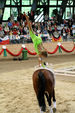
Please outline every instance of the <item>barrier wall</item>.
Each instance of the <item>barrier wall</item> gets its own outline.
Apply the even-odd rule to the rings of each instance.
[[[6,45],[6,48],[12,52],[12,53],[17,54],[20,50],[22,48],[22,44],[9,44],[11,45]],[[44,43],[43,43],[45,48],[46,48],[48,52],[50,52],[54,51],[58,44],[58,42],[46,42]],[[73,49],[74,45],[74,43],[70,41],[71,42],[61,42],[61,44],[66,50],[70,50],[69,51]],[[75,48],[74,51],[70,52],[66,52],[61,49],[62,52],[59,52],[59,50],[56,50],[58,51],[53,54],[49,54],[49,56],[59,55],[63,55],[68,54],[66,55],[73,54],[75,53]],[[32,51],[30,52],[35,52],[33,45],[33,43],[27,43],[29,44],[24,44],[28,50]],[[6,59],[13,58],[13,56],[12,56],[8,53],[7,52],[7,57],[4,57],[4,52],[0,55],[0,59]],[[35,57],[38,55],[29,55],[28,53],[28,57]],[[3,45],[0,45],[0,52],[2,49]],[[19,56],[20,57],[22,54]]]

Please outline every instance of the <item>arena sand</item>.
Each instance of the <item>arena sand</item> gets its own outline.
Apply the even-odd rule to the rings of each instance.
[[[0,60],[0,113],[40,113],[40,111],[36,97],[33,87],[32,79],[32,75],[34,71],[34,66],[37,65],[37,58],[33,57],[29,57],[29,59],[24,61],[19,61],[7,60],[6,58],[2,60]],[[61,75],[59,76],[56,75],[56,85],[55,89],[56,93],[57,107],[57,112],[55,113],[75,113],[75,78],[62,76]],[[48,57],[47,61],[52,64],[54,69],[59,69],[59,67],[65,67],[74,66],[75,64],[75,56],[73,55],[66,55],[64,56],[60,56]],[[49,107],[47,103],[47,108],[46,113],[49,113]]]

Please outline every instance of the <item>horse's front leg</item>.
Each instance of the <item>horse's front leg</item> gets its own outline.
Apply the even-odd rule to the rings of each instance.
[[[56,103],[55,94],[55,90],[53,88],[53,112],[55,113],[56,111]]]

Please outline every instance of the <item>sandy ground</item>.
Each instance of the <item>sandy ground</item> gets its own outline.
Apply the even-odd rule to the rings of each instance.
[[[34,66],[38,64],[37,59],[36,57],[29,57],[29,59],[28,60],[20,61],[7,60],[6,58],[2,60],[1,58],[0,63],[0,113],[40,113],[40,111],[36,97],[33,87],[32,82],[32,75],[34,71]],[[75,113],[75,77],[68,77],[59,75],[56,75],[56,85],[55,89],[56,93],[57,107],[57,112],[55,113]],[[57,69],[65,67],[75,66],[75,55],[67,55],[63,56],[53,56],[47,58],[47,62],[51,63],[54,70]],[[49,108],[47,103],[47,108],[46,113],[49,113]]]

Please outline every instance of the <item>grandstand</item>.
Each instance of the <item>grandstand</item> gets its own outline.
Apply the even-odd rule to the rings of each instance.
[[[42,39],[44,41],[50,41],[48,42],[55,41],[74,41],[75,35],[75,0],[2,0],[4,1],[0,1],[0,39],[1,41],[5,39],[9,39],[9,43],[12,44],[28,43],[32,43],[31,36],[30,38],[28,27],[26,25],[25,13],[29,16],[30,20],[31,20],[33,29],[36,35],[39,35]]]

